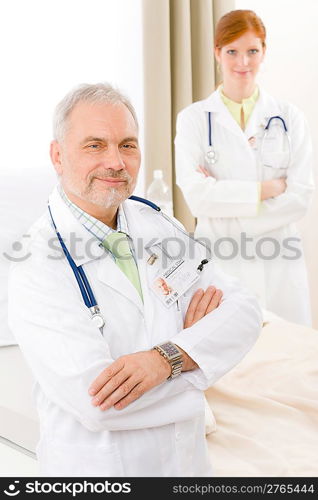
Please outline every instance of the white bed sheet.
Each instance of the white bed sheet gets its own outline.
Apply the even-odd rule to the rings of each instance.
[[[34,453],[39,436],[39,430],[38,417],[32,399],[32,392],[33,380],[31,372],[25,362],[19,347],[17,346],[0,347],[0,436]]]

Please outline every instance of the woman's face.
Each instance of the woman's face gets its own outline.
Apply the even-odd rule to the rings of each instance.
[[[250,83],[254,82],[265,54],[265,49],[262,45],[261,39],[257,37],[253,31],[249,31],[237,39],[221,48],[215,48],[215,56],[221,67],[223,80],[224,84]]]

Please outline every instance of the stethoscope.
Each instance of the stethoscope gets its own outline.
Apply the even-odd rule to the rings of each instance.
[[[268,134],[271,122],[274,120],[280,120],[280,121],[282,125],[287,139],[288,145],[288,160],[286,166],[279,167],[286,170],[289,166],[291,161],[291,139],[285,122],[283,118],[279,116],[274,116],[269,118],[268,122],[264,129],[264,132],[263,137],[261,143],[260,152],[260,156],[262,164],[267,167],[271,167],[273,166],[269,165],[262,161],[263,156],[264,158],[263,151],[264,143]]]
[[[103,328],[105,325],[105,320],[101,312],[89,282],[82,266],[77,266],[70,254],[55,224],[50,206],[48,205],[49,212],[53,225],[55,231],[63,251],[73,272],[79,287],[85,306],[90,310],[92,322],[100,331],[103,336]],[[161,211],[161,208],[152,202],[143,198],[131,195],[129,199],[143,203],[147,205],[153,209],[169,222],[179,231],[186,235],[190,239],[197,243],[201,244],[208,251],[209,259],[203,259],[197,268],[197,270],[201,272],[204,266],[208,263],[211,258],[211,249],[201,241],[196,239],[189,233],[184,230],[171,218]]]
[[[211,112],[208,112],[208,141],[209,145],[206,154],[206,159],[209,164],[215,164],[217,160],[217,155],[215,150],[212,144],[212,129],[211,116]]]
[[[287,165],[280,168],[284,169],[288,169],[291,159],[291,141],[285,121],[282,117],[278,116],[273,116],[268,119],[267,125],[264,128],[264,132],[263,137],[261,142],[260,153],[261,162],[264,166],[269,167],[273,167],[265,163],[262,160],[264,156],[263,153],[264,143],[268,135],[271,123],[274,120],[280,120],[287,138],[289,151],[288,156],[288,160]],[[208,112],[208,146],[205,157],[207,162],[211,165],[215,164],[217,162],[218,156],[212,143],[212,129],[211,112]]]

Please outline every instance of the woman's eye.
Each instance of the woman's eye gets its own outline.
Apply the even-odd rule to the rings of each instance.
[[[233,55],[237,52],[233,49],[230,49],[226,52],[230,55]]]
[[[251,54],[255,54],[259,52],[259,50],[257,49],[253,49],[249,50],[250,55]]]

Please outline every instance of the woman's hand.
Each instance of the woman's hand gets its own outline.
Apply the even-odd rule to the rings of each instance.
[[[208,170],[208,169],[200,165],[199,165],[196,170],[196,171],[201,173],[206,177],[213,177],[211,173]]]
[[[276,197],[283,193],[286,189],[287,185],[286,183],[286,179],[282,177],[283,178],[274,179],[266,181],[261,181],[261,201],[271,198]],[[208,170],[208,169],[200,165],[199,165],[195,171],[202,173],[206,177],[214,177]]]
[[[262,181],[261,184],[261,201],[271,198],[276,197],[283,193],[286,189],[287,185],[286,183],[286,179],[282,177],[283,178],[274,179],[266,181]]]

